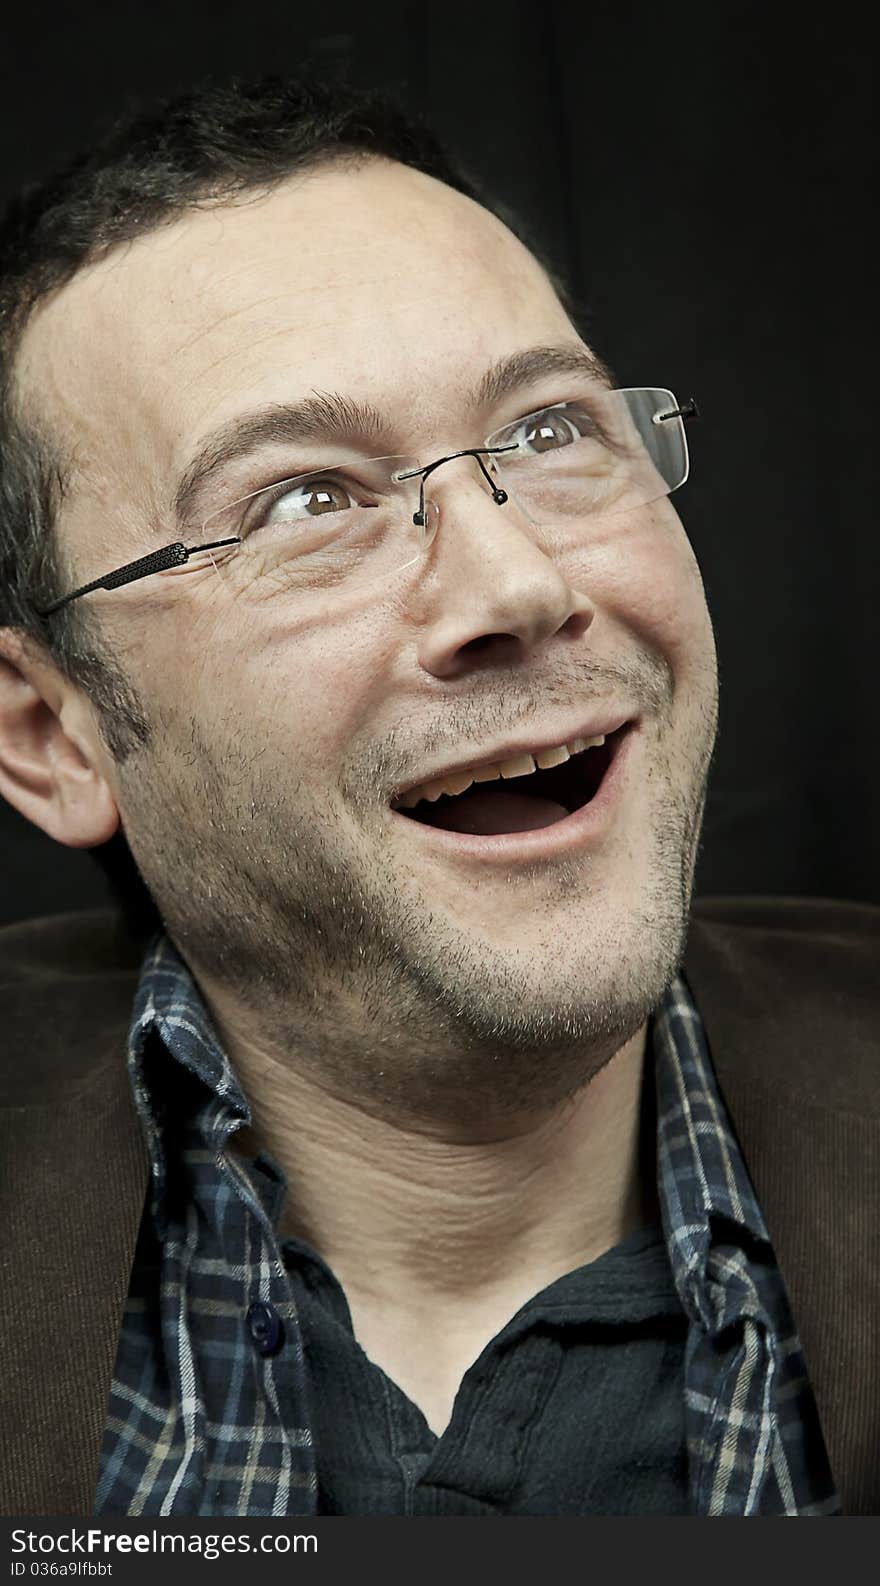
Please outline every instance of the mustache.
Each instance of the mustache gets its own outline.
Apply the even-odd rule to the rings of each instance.
[[[606,706],[625,705],[635,714],[658,713],[672,695],[672,673],[661,657],[636,649],[624,661],[604,661],[592,656],[554,668],[552,674],[536,674],[534,669],[495,668],[468,679],[467,692],[452,694],[442,705],[434,703],[423,721],[410,714],[348,758],[340,782],[345,797],[360,808],[381,806],[428,762],[468,745],[479,755],[482,746],[503,733],[523,733],[546,722],[548,716],[577,708],[585,715]]]

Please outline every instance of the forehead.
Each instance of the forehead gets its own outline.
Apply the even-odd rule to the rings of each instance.
[[[371,159],[353,167],[321,167],[261,194],[188,213],[82,271],[34,316],[21,349],[24,383],[96,482],[109,479],[124,454],[126,469],[173,470],[202,433],[260,401],[288,401],[313,390],[341,390],[446,420],[442,410],[498,355],[573,330],[542,268],[502,223],[485,209],[429,177],[394,163]]]

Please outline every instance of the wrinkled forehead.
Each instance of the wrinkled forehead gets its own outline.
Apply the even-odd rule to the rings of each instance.
[[[480,206],[430,177],[388,161],[371,159],[352,167],[322,167],[285,182],[269,192],[189,212],[86,268],[36,313],[23,341],[20,364],[25,389],[72,450],[79,480],[98,496],[112,495],[121,482],[151,496],[151,483],[172,477],[203,432],[246,410],[250,402],[290,401],[312,390],[337,390],[446,425],[458,399],[488,364],[518,346],[573,331],[543,268],[501,222]]]

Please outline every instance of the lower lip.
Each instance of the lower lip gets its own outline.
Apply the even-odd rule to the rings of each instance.
[[[404,821],[420,841],[450,856],[460,856],[487,862],[528,862],[569,855],[600,840],[606,833],[615,814],[639,722],[631,722],[618,740],[612,760],[593,799],[575,812],[554,824],[533,830],[491,836],[452,832],[411,820],[393,811],[396,820]]]

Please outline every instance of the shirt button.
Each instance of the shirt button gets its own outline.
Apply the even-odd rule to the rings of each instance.
[[[262,1356],[270,1356],[277,1353],[284,1341],[284,1330],[282,1320],[273,1306],[264,1302],[254,1302],[247,1310],[246,1321],[253,1344]]]

